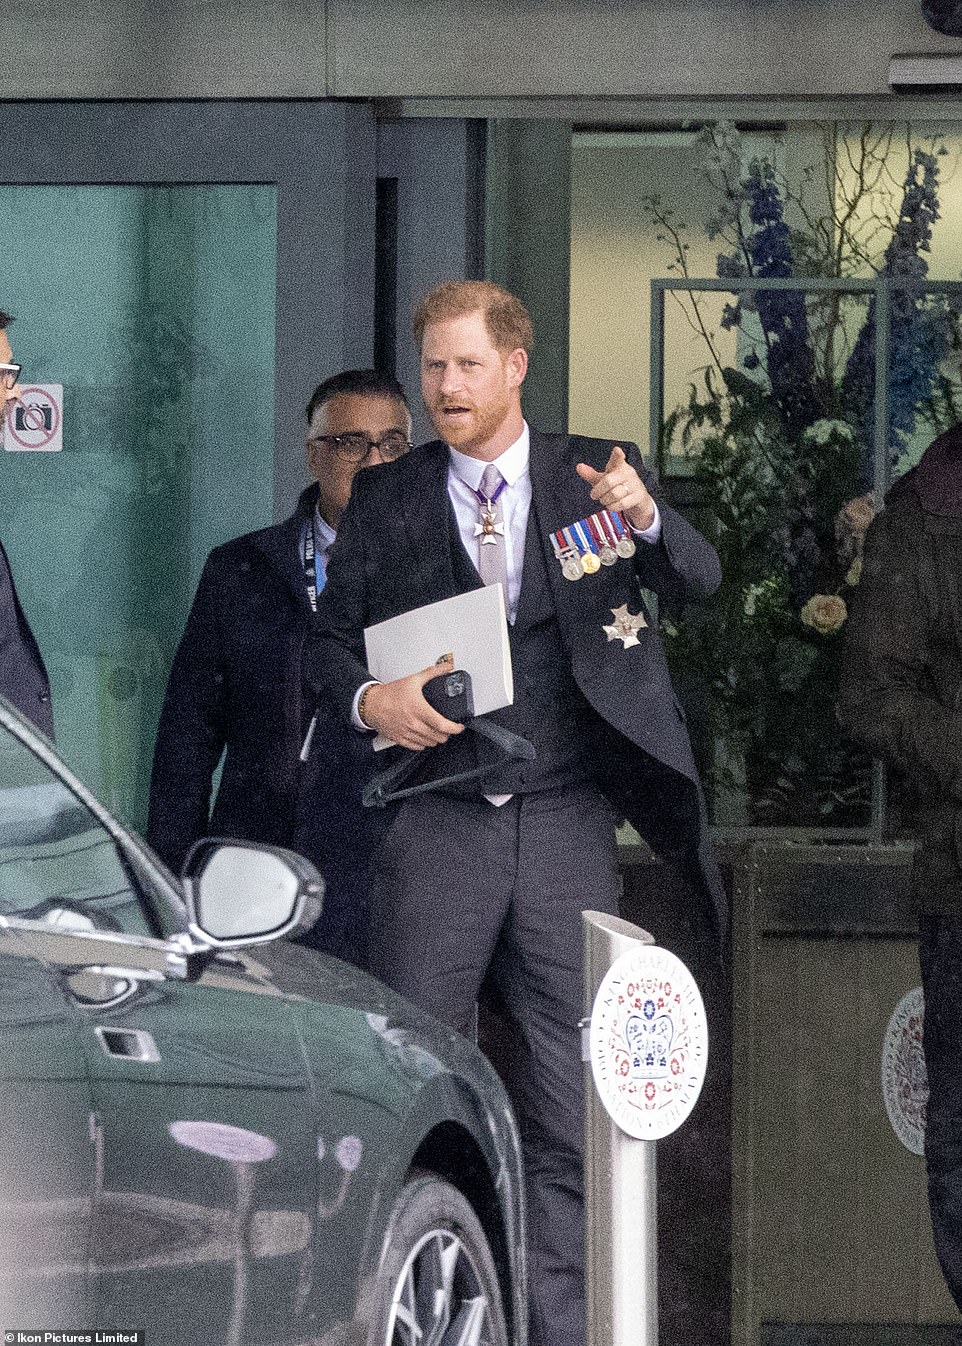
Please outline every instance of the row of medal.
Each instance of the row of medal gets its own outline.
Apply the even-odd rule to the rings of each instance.
[[[635,554],[636,546],[621,514],[617,511],[604,510],[549,534],[555,554],[565,578],[572,581],[579,580],[583,576],[597,573],[601,567],[614,565],[619,558],[629,558]]]

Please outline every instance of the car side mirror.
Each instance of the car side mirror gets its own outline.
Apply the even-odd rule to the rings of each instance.
[[[310,862],[293,852],[263,844],[204,837],[190,849],[181,874],[191,923],[211,946],[227,948],[266,942],[309,929],[321,914],[324,885],[320,874]]]

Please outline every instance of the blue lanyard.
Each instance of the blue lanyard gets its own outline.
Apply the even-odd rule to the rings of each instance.
[[[307,594],[312,612],[316,612],[318,595],[324,588],[326,581],[326,568],[324,563],[322,549],[317,546],[315,518],[308,520],[304,541],[304,569]]]

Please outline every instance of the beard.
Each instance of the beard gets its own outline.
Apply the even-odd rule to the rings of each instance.
[[[457,401],[435,402],[429,408],[429,415],[439,437],[451,447],[470,455],[472,451],[482,447],[495,437],[509,415],[513,405],[509,398],[494,400],[482,405]],[[455,408],[463,408],[463,413],[455,416],[450,413]]]

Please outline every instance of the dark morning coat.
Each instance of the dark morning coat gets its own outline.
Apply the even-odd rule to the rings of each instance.
[[[304,490],[294,514],[286,522],[239,537],[213,550],[207,560],[174,662],[161,714],[153,763],[147,836],[158,853],[177,873],[191,844],[202,835],[223,835],[291,847],[309,856],[322,871],[329,889],[321,925],[335,917],[334,906],[366,901],[366,830],[372,822],[361,810],[360,789],[370,770],[370,747],[364,737],[323,714],[313,737],[310,765],[303,769],[299,756],[315,703],[304,696],[301,669],[305,637],[313,619],[301,559],[301,530],[315,508],[317,486]],[[214,770],[224,752],[223,770],[213,809],[209,804]],[[353,956],[334,941],[328,951]],[[310,798],[298,794],[307,785]]]
[[[54,732],[49,681],[41,652],[21,606],[6,553],[0,543],[0,693],[51,739]]]
[[[707,837],[704,806],[683,713],[672,688],[663,647],[653,622],[639,632],[640,645],[625,650],[620,640],[610,642],[602,628],[613,621],[612,610],[625,603],[634,614],[642,608],[641,587],[653,591],[670,611],[713,593],[721,578],[714,548],[676,512],[659,499],[663,533],[658,545],[638,544],[635,556],[573,583],[563,578],[547,533],[593,512],[589,489],[574,470],[579,461],[603,470],[612,448],[612,441],[532,432],[530,450],[532,492],[563,641],[577,685],[597,715],[606,739],[604,751],[595,755],[598,782],[616,808],[658,852],[679,861],[713,903],[724,927],[725,899]],[[459,592],[449,540],[453,514],[446,488],[449,453],[437,440],[372,473],[360,473],[339,530],[307,660],[306,680],[329,695],[341,716],[348,719],[356,688],[369,677],[363,661],[363,627]],[[658,492],[634,445],[623,443],[626,455],[656,497]]]

